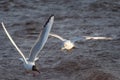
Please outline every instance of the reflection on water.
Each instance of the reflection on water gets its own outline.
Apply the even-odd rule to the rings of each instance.
[[[64,37],[69,38],[80,36],[86,36],[87,39],[103,39],[103,41],[99,41],[92,40],[84,42],[81,42],[77,45],[81,48],[73,50],[70,54],[64,54],[67,52],[60,51],[60,41],[55,40],[54,38],[50,38],[46,45],[44,47],[41,53],[41,57],[39,61],[42,74],[39,75],[41,76],[36,76],[36,80],[48,80],[46,79],[53,80],[108,80],[108,78],[112,76],[119,77],[120,69],[119,61],[120,57],[119,54],[120,52],[120,34],[119,36],[120,30],[119,26],[120,22],[119,18],[120,6],[120,0],[64,0],[29,0],[0,0],[0,21],[4,22],[8,31],[11,35],[20,48],[24,53],[25,53],[26,57],[37,38],[39,34],[42,29],[41,28],[49,15],[54,14],[55,16],[55,23],[52,29],[56,34],[59,34]],[[3,68],[4,69],[0,69],[0,80],[17,80],[21,78],[25,80],[32,80],[34,79],[29,76],[23,74],[24,69],[22,64],[19,64],[19,62],[16,58],[20,57],[20,56],[16,51],[10,42],[5,34],[2,30],[2,27],[0,27],[1,31],[1,35],[0,40],[1,40],[1,44],[0,48],[1,52],[0,58],[4,58],[5,60],[1,59],[0,63],[1,63],[0,67],[4,66],[3,67]],[[113,39],[110,41],[104,41],[107,37],[112,37]],[[13,63],[9,64],[12,58],[16,62],[17,60],[17,63]],[[120,80],[120,79],[116,79],[114,78],[110,80]],[[119,40],[114,40],[114,38],[115,38],[119,39]],[[52,58],[48,57],[52,56]],[[58,58],[61,57],[61,59]],[[103,36],[105,37],[100,37]],[[11,66],[10,68],[8,67]],[[2,75],[5,74],[7,75]]]

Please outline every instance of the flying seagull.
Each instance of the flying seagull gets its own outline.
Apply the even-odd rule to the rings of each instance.
[[[49,33],[50,36],[60,39],[62,42],[62,46],[61,50],[67,50],[68,51],[74,48],[78,48],[75,44],[75,42],[80,41],[93,40],[112,40],[112,38],[106,37],[96,37],[86,36],[76,37],[70,40],[71,39],[66,39],[58,35],[53,33]]]
[[[22,52],[18,47],[10,35],[5,27],[4,23],[3,22],[1,23],[4,30],[11,42],[17,50],[21,56],[23,58],[21,59],[23,62],[23,64],[25,68],[28,72],[30,71],[39,72],[40,74],[40,72],[35,64],[35,60],[36,61],[38,56],[40,53],[40,52],[44,46],[48,38],[49,34],[49,33],[51,30],[54,20],[54,16],[52,15],[51,15],[44,26],[42,31],[39,36],[36,42],[35,43],[35,44],[32,48],[31,50],[28,58],[26,58]]]
[[[75,38],[71,40],[66,39],[58,35],[53,33],[49,33],[49,35],[59,39],[62,41],[62,46],[61,50],[68,50],[68,51],[72,49],[73,48],[77,48],[77,45],[76,47],[75,42],[82,39],[83,40],[85,39],[81,37],[82,38]]]

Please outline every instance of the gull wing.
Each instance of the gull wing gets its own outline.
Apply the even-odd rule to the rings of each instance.
[[[20,49],[18,47],[10,35],[5,27],[4,23],[3,22],[1,23],[4,30],[9,39],[14,46],[22,57],[25,62],[26,64],[27,62],[27,61],[24,55]]]
[[[87,39],[84,37],[76,37],[70,40],[74,43],[78,41],[85,41]]]
[[[87,39],[85,40],[112,40],[112,38],[110,37],[97,37],[87,36],[83,36]]]
[[[31,62],[35,61],[35,59],[38,55],[44,46],[48,38],[50,30],[51,30],[54,20],[54,16],[52,16],[54,15],[50,16],[48,20],[44,26],[42,33],[40,34],[35,44],[32,48],[30,52],[29,59],[27,60]]]
[[[77,37],[70,40],[73,42],[80,41],[93,40],[112,40],[112,38],[110,37],[98,37],[86,36],[80,36],[82,37]]]
[[[59,39],[62,41],[63,41],[67,40],[62,37],[56,34],[52,33],[49,34],[49,35]]]

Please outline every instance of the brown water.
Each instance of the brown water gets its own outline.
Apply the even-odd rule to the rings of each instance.
[[[36,63],[40,66],[41,74],[35,77],[31,77],[33,76],[24,73],[24,69],[22,63],[17,58],[21,57],[13,46],[8,39],[1,26],[0,27],[0,63],[0,80],[56,80],[120,80],[120,0],[74,0],[76,1],[70,0],[59,0],[61,1],[53,0],[48,0],[50,1],[44,0],[1,0],[0,3],[0,22],[4,22],[8,30],[13,38],[20,48],[25,54],[27,56],[29,55],[30,49],[36,40],[42,27],[47,19],[51,14],[55,14],[55,21],[51,32],[57,33],[58,34],[64,37],[69,39],[70,38],[84,36],[101,36],[112,37],[115,39],[111,40],[90,40],[76,43],[79,47],[79,49],[72,50],[71,52],[66,52],[60,51],[60,41],[54,38],[49,38],[44,48],[41,52],[41,56],[38,62]]]

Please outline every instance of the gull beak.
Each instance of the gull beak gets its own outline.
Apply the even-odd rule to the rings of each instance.
[[[41,73],[39,72],[41,71],[37,70],[38,73]]]

